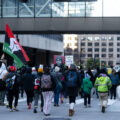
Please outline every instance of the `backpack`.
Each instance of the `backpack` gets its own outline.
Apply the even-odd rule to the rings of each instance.
[[[77,73],[72,71],[71,70],[68,74],[67,79],[67,86],[70,87],[76,87],[77,85]]]
[[[42,75],[41,80],[41,88],[44,89],[48,89],[52,87],[52,85],[51,76],[49,75],[44,75],[46,74]]]
[[[12,90],[14,85],[16,76],[15,75],[11,77],[6,79],[6,89],[8,90]]]

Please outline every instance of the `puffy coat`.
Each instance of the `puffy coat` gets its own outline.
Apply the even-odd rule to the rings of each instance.
[[[112,86],[110,78],[105,74],[100,74],[99,78],[98,76],[95,82],[95,87],[97,88],[98,92],[108,92],[109,90]]]

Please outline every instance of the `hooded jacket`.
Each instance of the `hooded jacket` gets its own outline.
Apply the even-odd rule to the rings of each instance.
[[[93,85],[89,78],[84,78],[83,80],[82,87],[83,91],[88,94],[92,93],[91,92],[91,88],[92,90]]]
[[[108,91],[112,86],[110,78],[105,74],[100,74],[99,78],[98,76],[95,82],[95,87],[97,88],[98,92],[103,92],[101,93],[107,92],[108,92]]]

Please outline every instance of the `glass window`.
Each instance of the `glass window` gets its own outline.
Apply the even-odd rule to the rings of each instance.
[[[106,57],[106,54],[102,54],[102,57]]]
[[[86,39],[86,37],[81,37],[81,41],[85,41]]]
[[[102,37],[101,39],[102,41],[106,41],[107,39],[107,37]]]
[[[99,52],[99,48],[95,48],[95,52]]]
[[[117,46],[120,46],[120,43],[117,43]]]
[[[95,46],[99,46],[99,43],[95,43]]]
[[[103,0],[103,12],[103,16],[108,17],[115,17],[120,16],[120,5],[119,7],[120,3],[120,0]],[[102,0],[101,0],[101,1],[102,1]]]
[[[19,2],[19,17],[34,17],[34,0],[30,0],[30,1],[25,3],[21,2]],[[36,0],[35,0],[36,2],[38,1]],[[40,4],[40,3],[39,2],[39,4]]]
[[[100,54],[95,54],[95,58],[96,56],[98,59],[99,55]]]
[[[37,17],[51,17],[52,16],[52,12],[53,8],[52,7],[51,0],[35,0],[35,15]],[[30,0],[33,1],[34,1],[34,0]],[[33,3],[33,5],[34,5],[34,4]],[[51,10],[51,8],[52,8],[52,9]],[[56,12],[56,14],[57,14],[57,13]]]
[[[88,54],[88,57],[92,57],[92,54]]]
[[[113,65],[113,61],[108,61],[108,65],[110,66]]]
[[[53,2],[52,5],[52,17],[68,17],[68,3],[60,2]],[[47,4],[47,1],[46,2]],[[49,7],[49,6],[48,5],[48,7]]]
[[[92,48],[88,48],[88,52],[92,52]]]
[[[106,52],[106,48],[102,48],[102,52]]]
[[[100,39],[100,37],[95,37],[95,41],[99,41]]]
[[[69,11],[69,17],[84,17],[85,15],[85,2],[70,2],[68,3],[69,5],[69,9],[68,7]]]
[[[3,17],[17,17],[17,12],[18,0],[5,0],[3,3]]]
[[[120,58],[120,54],[117,54],[117,57]]]
[[[88,46],[92,46],[92,43],[88,43]]]
[[[109,48],[109,52],[113,52],[113,48]]]
[[[120,48],[117,48],[117,52],[120,52]]]
[[[75,37],[75,40],[78,40],[78,37]]]
[[[85,43],[81,43],[81,46],[85,46]]]
[[[78,48],[76,48],[75,47],[74,52],[78,52]]]
[[[109,42],[110,41],[113,41],[113,37],[108,37]]]
[[[109,43],[109,46],[113,46],[113,43]]]
[[[73,45],[78,46],[78,43],[76,43]]]
[[[117,40],[120,41],[120,37],[117,37]]]
[[[109,57],[113,57],[113,54],[109,54]]]
[[[106,46],[106,43],[102,43],[102,46]]]
[[[96,0],[98,1],[90,2],[86,2],[86,16],[93,17],[101,17],[102,15],[102,0]]]
[[[87,39],[88,41],[92,41],[93,40],[92,37],[88,37]]]

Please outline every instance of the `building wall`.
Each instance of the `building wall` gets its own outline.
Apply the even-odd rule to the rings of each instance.
[[[117,65],[115,64],[120,63],[120,50],[118,50],[120,47],[120,41],[119,39],[120,35],[115,35],[107,34],[109,35],[104,34],[98,35],[100,34],[91,35],[93,34],[89,34],[87,35],[79,35],[78,40],[79,38],[79,42],[80,44],[78,46],[80,51],[82,50],[83,57],[82,58],[81,57],[82,61],[86,61],[89,58],[100,58],[101,64],[103,63],[108,66],[111,65]],[[99,51],[95,51],[95,49],[99,49]],[[100,45],[97,45],[98,44]]]
[[[75,63],[80,64],[85,64],[88,58],[99,58],[101,62],[101,64],[107,65],[108,66],[113,65],[120,64],[120,35],[118,34],[82,34],[80,35],[76,35],[78,39],[76,39],[75,41],[75,37],[70,35],[68,36],[67,41],[64,36],[64,51],[66,55],[74,55],[74,59]],[[70,46],[72,44],[71,42],[73,41],[68,40],[71,38],[69,37],[74,38],[74,43],[77,40],[77,44],[73,47],[76,47],[76,50],[72,49],[72,46]]]
[[[63,44],[62,40],[60,41],[52,39],[50,39],[46,37],[44,37],[40,35],[32,35],[28,34],[30,35],[18,35],[18,37],[20,41],[19,41],[22,46],[33,48],[44,50],[55,51],[53,52],[58,52],[62,53],[63,51]],[[2,34],[0,37],[0,43],[3,43],[5,38],[4,34],[3,36]]]

